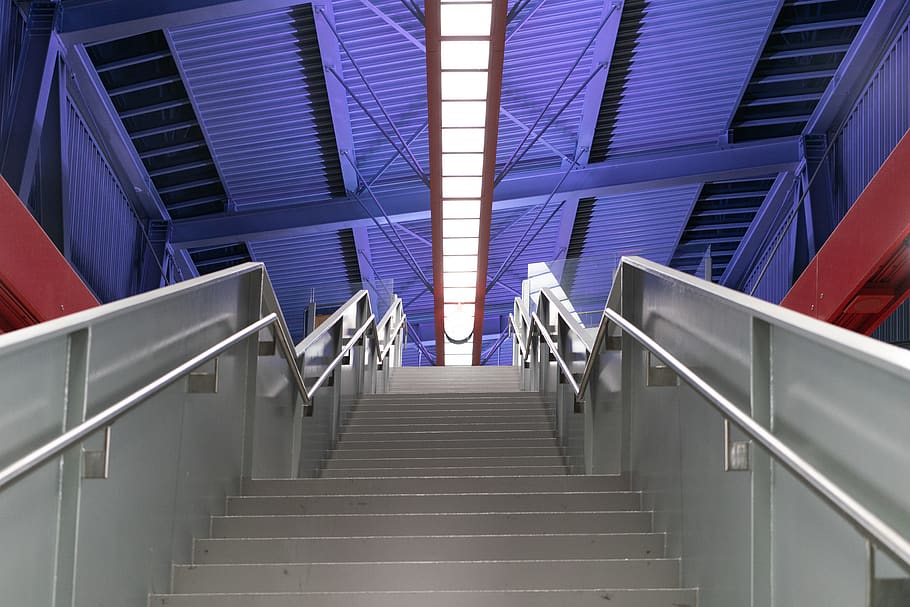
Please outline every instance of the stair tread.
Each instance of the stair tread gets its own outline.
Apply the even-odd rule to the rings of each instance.
[[[395,560],[424,561],[482,559],[555,558],[612,558],[659,557],[664,555],[665,535],[660,533],[593,533],[589,534],[548,534],[377,536],[322,538],[214,538],[196,541],[194,559],[195,563],[242,562],[334,562],[346,560],[362,562]]]
[[[460,561],[440,561],[304,563],[176,565],[173,572],[175,591],[259,591],[264,592],[306,590],[423,590],[594,589],[602,585],[638,588],[653,585],[666,588],[677,582],[679,571],[679,559],[647,558],[643,559],[571,559]]]
[[[421,607],[520,607],[602,607],[608,599],[610,607],[696,607],[696,591],[691,589],[616,589],[602,587],[595,590],[560,590],[538,591],[530,590],[484,591],[343,592],[321,593],[238,593],[234,594],[218,593],[170,595],[151,595],[149,605],[157,607],[300,607],[303,600],[308,607]]]

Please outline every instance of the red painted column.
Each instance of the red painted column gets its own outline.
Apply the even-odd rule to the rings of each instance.
[[[5,180],[0,177],[0,332],[10,331],[93,307],[99,303],[24,206]]]
[[[854,204],[783,300],[783,306],[861,333],[870,334],[910,295],[910,177],[910,131],[900,141]]]

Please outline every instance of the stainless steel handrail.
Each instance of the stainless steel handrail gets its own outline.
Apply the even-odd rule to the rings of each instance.
[[[307,393],[307,397],[309,400],[328,378],[329,376],[342,361],[348,353],[360,340],[367,330],[373,330],[375,317],[371,314],[344,346],[338,354],[327,367]]]
[[[528,334],[528,343],[536,331],[540,333],[578,399],[584,394],[611,322],[659,358],[682,379],[709,402],[723,417],[731,422],[757,443],[790,472],[804,485],[841,515],[854,529],[889,555],[910,573],[910,540],[882,520],[739,408],[663,347],[616,311],[606,306],[580,382],[575,383],[567,364],[538,316],[533,314],[534,321]]]
[[[385,360],[392,346],[395,342],[395,338],[390,338],[384,346],[378,356],[378,359],[380,363]],[[391,336],[397,335],[401,330],[406,321],[406,316],[402,315],[395,327],[390,333]]]
[[[258,321],[251,324],[214,345],[117,402],[104,410],[4,468],[0,472],[0,491],[26,475],[31,471],[96,432],[110,425],[131,410],[201,365],[276,322],[278,318],[277,313],[271,313]],[[299,370],[295,370],[296,378],[300,379],[298,386],[304,385]]]
[[[556,346],[539,316],[535,314],[532,318],[536,330],[544,340],[556,359],[557,364],[561,369],[565,379],[572,388],[575,394],[579,395],[579,386],[572,375],[571,371],[563,357],[559,354]]]
[[[717,411],[760,445],[778,462],[790,471],[808,488],[827,503],[850,523],[857,531],[886,552],[910,572],[910,541],[853,498],[845,491],[739,408],[663,347],[618,313],[606,308],[601,323],[612,322],[660,359],[691,387],[708,401]]]

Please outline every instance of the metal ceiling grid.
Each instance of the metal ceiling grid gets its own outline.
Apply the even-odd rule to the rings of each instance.
[[[252,241],[247,244],[253,260],[264,263],[293,337],[298,341],[302,336],[305,310],[314,292],[317,306],[340,306],[361,288],[359,270],[353,238],[350,229],[337,232],[261,241]]]
[[[592,147],[591,161],[596,162],[618,155],[699,144],[713,144],[723,137],[755,58],[774,17],[779,0],[726,0],[722,2],[706,2],[702,0],[626,0]]]
[[[571,239],[566,267],[561,283],[578,311],[602,308],[612,286],[613,274],[622,255],[642,256],[662,264],[668,264],[701,188],[698,184],[682,187],[583,200],[580,203]]]
[[[710,246],[713,277],[721,277],[742,241],[775,181],[774,175],[764,178],[714,182],[704,184],[669,265],[684,272],[693,273],[699,270],[706,252]]]
[[[87,46],[87,52],[110,99],[157,192],[172,218],[177,219],[222,212],[226,205],[226,194],[200,125],[163,31],[155,30],[146,33]]]
[[[372,90],[394,123],[394,127],[408,146],[424,172],[428,171],[427,100],[425,44],[423,27],[399,0],[340,0],[333,3],[337,31],[350,55],[341,50],[345,86],[349,88],[348,103],[357,165],[366,180],[371,180],[381,174],[373,189],[378,194],[400,191],[402,187],[424,189],[424,185],[405,161],[396,155],[396,149],[377,128],[370,116],[374,118],[399,148],[404,147],[371,94]],[[364,75],[368,85],[358,75],[355,64]],[[369,111],[369,116],[358,103],[362,103]]]
[[[202,275],[251,261],[253,260],[245,241],[233,244],[215,247],[205,247],[189,249],[188,252],[198,272]]]
[[[836,72],[875,0],[828,0],[824,1],[786,0],[779,14],[732,122],[734,140],[741,141],[764,139],[771,137],[797,135],[801,133]]]
[[[503,75],[502,100],[497,157],[497,171],[511,157],[527,131],[541,115],[546,103],[553,95],[596,31],[603,15],[604,0],[549,0],[530,16],[506,43]],[[570,103],[572,95],[577,93],[594,68],[593,63],[594,46],[592,43],[525,144],[533,139],[567,102],[568,107],[528,152],[514,170],[518,171],[559,167],[564,157],[570,159],[574,156],[584,99],[583,89]],[[522,19],[525,15],[520,13],[517,18]]]
[[[312,8],[309,4],[296,7],[172,29],[170,35],[189,90],[197,108],[233,206],[238,209],[252,209],[322,201],[327,197],[344,195],[339,154],[337,149]]]

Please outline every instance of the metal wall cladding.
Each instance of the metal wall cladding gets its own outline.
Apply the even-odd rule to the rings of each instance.
[[[305,310],[313,293],[318,307],[338,307],[362,287],[359,282],[352,282],[350,272],[351,256],[355,255],[352,245],[337,232],[319,234],[313,234],[263,241],[252,241],[247,244],[254,260],[264,263],[293,338],[297,341],[302,340]]]
[[[350,87],[348,102],[357,165],[368,182],[375,181],[374,190],[377,194],[399,191],[401,187],[424,187],[414,172],[396,152],[395,148],[377,128],[371,118],[375,119],[390,138],[401,148],[405,142],[424,172],[429,172],[429,153],[426,127],[427,119],[425,36],[423,27],[399,0],[340,0],[333,3],[337,30],[348,52],[341,51],[343,74],[346,86]],[[370,87],[381,103],[382,111],[370,92]],[[368,86],[355,69],[355,64],[363,74]],[[392,122],[383,115],[383,109]],[[366,106],[369,114],[359,104]],[[387,162],[391,162],[384,172]]]
[[[604,0],[551,0],[533,4],[517,16],[508,29],[505,49],[497,161],[498,170],[512,157],[530,127],[539,119],[539,123],[523,145],[522,151],[565,104],[569,104],[516,167],[516,171],[559,167],[561,162],[574,156],[585,93],[579,89],[595,67],[593,63],[594,43],[585,49],[604,17]],[[557,89],[581,55],[580,62],[557,94]],[[552,97],[553,104],[544,112],[546,104]],[[531,15],[534,6],[540,7]]]
[[[835,170],[834,204],[838,218],[843,217],[881,166],[900,139],[910,127],[910,21],[904,26],[866,86],[848,117],[832,151]],[[910,342],[910,304],[903,305],[877,329],[873,336],[888,342]]]
[[[25,31],[25,21],[16,5],[10,0],[0,0],[0,136],[4,135],[9,126],[9,116],[15,96],[13,90],[15,85],[16,71]]]
[[[313,26],[313,12],[308,4],[303,6],[174,29],[170,33],[178,62],[182,67],[186,85],[198,114],[231,201],[239,208],[257,208],[324,200],[329,195],[344,195],[338,154],[327,97],[320,53]]]
[[[775,304],[780,302],[792,286],[793,262],[797,227],[795,222],[773,239],[770,247],[764,252],[743,286],[743,292]]]
[[[630,11],[638,11],[637,25],[620,31],[598,123],[592,155],[596,158],[684,145],[714,143],[727,129],[753,65],[776,14],[779,0],[726,0],[722,2],[699,0],[626,0],[623,15]]]
[[[620,259],[625,255],[641,256],[666,265],[673,254],[700,189],[698,184],[682,187],[599,198],[595,201],[584,237],[580,257],[568,260],[562,281],[570,299],[577,310],[602,309],[612,286],[613,275]],[[582,236],[573,233],[573,239]],[[576,222],[576,232],[580,225]]]
[[[64,131],[64,209],[69,209],[69,216],[65,226],[68,258],[101,301],[108,302],[137,293],[140,256],[144,245],[139,224],[120,185],[71,100],[67,97]]]

